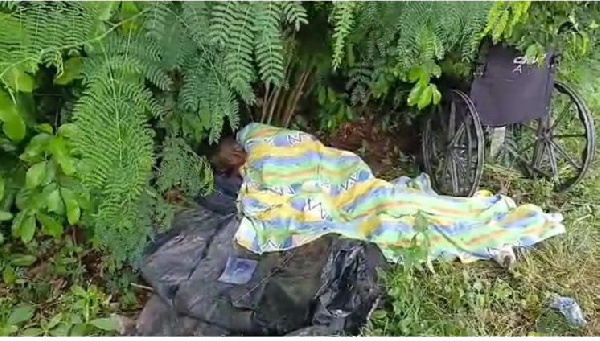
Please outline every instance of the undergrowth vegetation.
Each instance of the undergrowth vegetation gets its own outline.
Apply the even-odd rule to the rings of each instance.
[[[535,60],[551,47],[562,52],[559,76],[577,87],[594,113],[600,112],[599,55],[595,50],[600,7],[590,2],[131,2],[0,2],[0,272],[0,335],[102,335],[115,333],[116,325],[110,313],[126,314],[140,307],[142,291],[132,288],[143,249],[152,235],[169,228],[172,217],[181,204],[172,197],[184,197],[188,201],[212,190],[212,172],[202,154],[205,146],[219,140],[225,130],[234,130],[249,120],[332,133],[342,124],[369,112],[385,122],[412,122],[419,112],[442,99],[439,87],[446,76],[469,81],[483,41],[508,42]],[[566,197],[553,194],[544,183],[521,179],[503,170],[490,170],[489,187],[566,214],[568,236],[553,240],[527,255],[510,274],[484,264],[469,265],[437,264],[435,276],[409,266],[385,275],[391,307],[376,315],[368,332],[389,335],[523,335],[533,332],[565,334],[573,330],[547,331],[555,325],[545,302],[553,292],[576,296],[586,311],[596,311],[598,224],[595,214],[600,181],[595,167],[592,176]],[[597,334],[597,322],[582,333]]]

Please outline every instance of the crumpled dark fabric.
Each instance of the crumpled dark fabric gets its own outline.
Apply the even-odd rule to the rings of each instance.
[[[236,207],[235,202],[240,188],[242,184],[242,179],[239,177],[227,177],[220,175],[216,175],[214,179],[214,191],[207,196],[200,196],[195,200],[203,207],[217,214],[222,215],[230,214],[236,212]]]
[[[147,303],[137,321],[135,335],[146,336],[214,336],[237,335],[261,336],[300,335],[310,336],[327,335],[352,335],[358,333],[375,307],[382,293],[377,283],[377,271],[387,265],[378,246],[357,240],[350,240],[331,235],[291,250],[258,255],[247,251],[236,244],[233,238],[239,224],[238,214],[212,209],[235,206],[235,198],[223,196],[199,199],[200,208],[180,213],[175,219],[172,229],[149,245],[142,267],[142,276],[155,289],[155,294]],[[256,264],[253,269],[247,267],[244,274],[249,276],[247,282],[238,284],[222,280],[228,260],[241,260],[245,264]],[[222,201],[211,206],[211,201]]]

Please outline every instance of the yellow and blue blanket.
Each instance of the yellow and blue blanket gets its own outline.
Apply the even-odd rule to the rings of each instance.
[[[501,249],[512,246],[529,247],[545,239],[565,232],[561,215],[544,213],[539,206],[531,205],[517,206],[511,198],[482,191],[470,199],[437,195],[431,188],[429,178],[424,174],[414,179],[404,177],[392,182],[375,178],[368,166],[356,154],[324,146],[314,137],[306,133],[253,123],[243,128],[237,135],[238,141],[248,153],[248,159],[242,170],[243,181],[238,200],[242,221],[235,237],[238,244],[255,253],[288,250],[328,234],[334,234],[376,243],[390,261],[401,261],[401,250],[420,238],[428,241],[429,259],[459,259],[464,262],[491,258]],[[426,226],[417,226],[424,221]]]

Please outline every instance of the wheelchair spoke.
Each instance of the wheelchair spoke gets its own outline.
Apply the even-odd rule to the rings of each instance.
[[[439,122],[442,134],[445,135],[447,134],[448,128],[445,121],[444,120],[444,116],[443,118],[441,107],[437,106],[433,108],[434,112],[434,115],[432,116],[436,119],[432,120],[435,122]]]
[[[586,135],[584,134],[558,134],[560,135],[556,135],[552,136],[556,139],[569,138],[586,138]]]
[[[448,120],[449,120],[448,125],[447,137],[448,141],[453,141],[453,138],[456,121],[456,106],[454,102],[451,102],[451,105],[450,112]]]
[[[551,140],[550,141],[550,142],[557,151],[577,170],[583,169],[582,168],[582,167],[578,165],[568,153],[558,144],[555,141]]]
[[[564,117],[568,116],[567,113],[568,109],[570,109],[572,104],[573,103],[569,101],[568,103],[558,116],[559,117],[555,120],[550,129],[550,131],[553,131],[556,127],[564,118]]]
[[[473,156],[472,143],[472,133],[470,129],[468,128],[470,127],[472,122],[470,116],[466,116],[465,118],[467,129],[466,128],[467,136],[466,146],[467,148],[467,160],[466,158],[467,165],[467,169],[470,164]]]
[[[516,152],[513,148],[512,153],[515,154],[522,155],[522,153],[531,148],[537,141],[538,140],[534,140],[534,141],[529,143],[529,144],[522,148],[517,151]]]
[[[543,176],[550,179],[552,176],[543,170],[538,167],[537,167],[531,162],[522,156],[518,154],[514,154],[515,157],[520,161],[528,168],[533,171],[540,173]]]
[[[459,139],[461,138],[465,131],[465,124],[463,121],[452,138],[450,143],[451,143],[452,148],[454,148],[458,142]]]
[[[554,145],[551,143],[547,144],[545,144],[545,148],[547,148],[548,152],[549,161],[554,181],[557,183],[560,181],[559,178],[559,173],[556,156],[554,150]]]
[[[469,171],[462,163],[463,162],[457,162],[458,171],[459,171],[461,175],[463,175],[467,177],[470,176],[470,172]],[[454,154],[459,161],[463,161],[462,160],[459,155]],[[469,159],[466,159],[467,163],[469,162]]]
[[[451,160],[451,177],[452,189],[455,193],[459,191],[458,179],[457,168],[456,164],[453,158],[452,157],[448,158]]]

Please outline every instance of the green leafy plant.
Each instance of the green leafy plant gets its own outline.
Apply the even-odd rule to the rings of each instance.
[[[20,159],[29,167],[25,174],[25,184],[16,195],[15,200],[19,212],[13,220],[13,235],[20,237],[24,243],[31,241],[38,227],[45,234],[55,237],[62,236],[64,224],[74,225],[79,223],[83,210],[89,209],[90,202],[89,193],[85,191],[73,177],[75,170],[75,160],[72,156],[68,143],[68,125],[63,125],[57,133],[53,135],[51,126],[43,126],[44,131],[34,136],[27,145]]]
[[[595,2],[584,1],[580,2],[559,2],[553,3],[520,1],[514,2],[495,2],[489,13],[489,20],[483,34],[490,35],[494,42],[504,42],[514,46],[528,55],[531,60],[544,60],[540,57],[545,53],[552,51],[561,55],[561,60],[567,63],[573,63],[588,57],[596,43],[598,29],[600,25],[597,21],[600,8]]]
[[[109,317],[99,317],[101,311],[107,309],[108,299],[97,287],[93,286],[86,288],[74,285],[61,301],[62,306],[67,309],[58,312],[49,319],[43,318],[40,322],[21,331],[20,336],[70,336],[113,335],[117,329],[117,325],[115,320]]]
[[[347,105],[344,94],[338,94],[331,88],[322,86],[317,89],[317,98],[319,106],[319,110],[317,112],[317,116],[319,120],[319,126],[323,128],[326,132],[330,133],[334,131],[343,123],[352,120],[355,115],[353,109]]]
[[[340,33],[334,36],[334,45],[338,52],[343,50],[342,46],[347,46],[345,56],[349,77],[348,88],[352,93],[353,103],[366,102],[372,98],[381,99],[389,95],[394,96],[399,83],[412,84],[411,94],[407,99],[407,104],[422,109],[433,103],[437,103],[441,97],[437,88],[432,82],[441,75],[440,63],[447,54],[454,53],[459,55],[462,63],[471,63],[476,56],[491,4],[483,2],[367,2],[355,7],[349,5],[336,7],[332,13],[334,21],[334,31]]]
[[[5,319],[0,319],[0,336],[12,336],[16,335],[20,328],[25,324],[32,318],[35,313],[35,308],[28,304],[23,303],[13,307],[9,306],[7,310],[5,305],[0,311],[5,314]]]
[[[13,235],[28,244],[39,230],[52,236],[59,236],[67,225],[82,225],[89,229],[95,246],[106,252],[108,265],[116,269],[126,262],[135,263],[148,238],[157,228],[167,226],[173,211],[163,198],[168,189],[177,188],[191,197],[210,190],[211,176],[206,160],[193,152],[193,147],[203,140],[216,142],[227,119],[233,129],[239,124],[238,109],[239,101],[251,105],[256,101],[253,86],[258,80],[268,87],[281,87],[284,77],[284,39],[308,21],[302,4],[293,2],[239,3],[162,2],[140,3],[115,1],[104,3],[70,3],[62,2],[22,3],[2,7],[0,29],[0,79],[2,83],[0,118],[4,136],[2,142],[16,153],[27,139],[24,155],[2,172],[2,179],[22,177],[21,183],[11,180],[16,190],[15,208],[8,202],[0,212],[3,221],[12,220]],[[35,109],[40,97],[36,89],[44,86],[70,93],[71,99],[64,108],[67,124],[49,126]],[[52,85],[41,84],[42,75],[52,74]],[[43,130],[29,140],[27,133],[43,126]],[[61,133],[68,130],[68,138]]]

